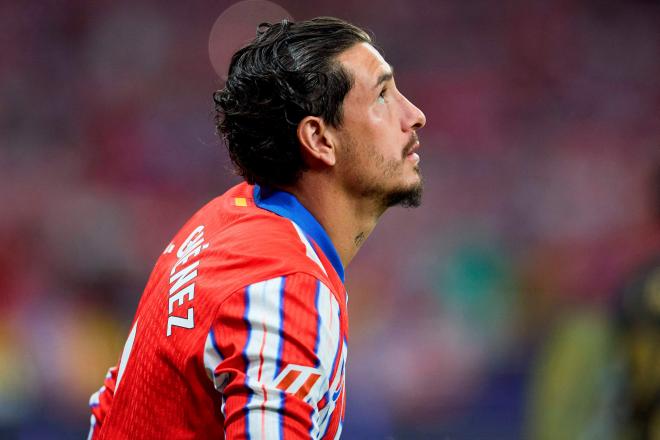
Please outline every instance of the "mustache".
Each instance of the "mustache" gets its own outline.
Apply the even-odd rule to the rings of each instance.
[[[411,136],[411,138],[405,146],[403,150],[403,154],[402,157],[405,158],[411,152],[415,145],[415,144],[419,142],[418,134],[415,131]]]

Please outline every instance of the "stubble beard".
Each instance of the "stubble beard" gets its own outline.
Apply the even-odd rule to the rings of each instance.
[[[383,183],[400,175],[406,163],[408,154],[413,143],[412,141],[402,149],[402,160],[387,160],[373,148],[364,148],[349,137],[344,145],[349,154],[347,163],[361,163],[354,158],[361,153],[372,157],[368,159],[377,163],[382,179],[378,182],[370,181],[367,176],[358,174],[354,187],[358,191],[360,197],[374,200],[383,212],[390,207],[399,206],[407,208],[415,208],[421,206],[423,190],[423,182],[419,165],[415,165],[413,169],[419,178],[418,182],[408,186],[388,187]]]
[[[421,179],[421,175],[417,166],[415,170],[420,177],[420,181],[412,186],[407,188],[398,188],[387,193],[383,199],[383,206],[386,208],[397,206],[401,206],[405,208],[415,208],[420,206],[422,201],[423,187],[423,183]]]

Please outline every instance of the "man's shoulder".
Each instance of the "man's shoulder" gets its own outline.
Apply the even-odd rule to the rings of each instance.
[[[245,184],[240,184],[213,200],[199,211],[198,222],[206,222],[209,226],[209,236],[216,238],[216,244],[219,249],[232,249],[236,252],[241,253],[257,248],[260,254],[286,252],[291,256],[304,256],[306,249],[293,223],[288,219],[257,206],[253,197],[253,186]]]
[[[324,269],[310,257],[309,250],[302,233],[292,221],[256,206],[253,197],[253,185],[239,184],[208,203],[192,216],[175,236],[170,246],[174,253],[185,256],[186,250],[202,242],[200,257],[200,277],[205,275],[215,283],[222,277],[225,289],[239,288],[263,280],[295,273],[306,273],[326,282],[327,275]]]

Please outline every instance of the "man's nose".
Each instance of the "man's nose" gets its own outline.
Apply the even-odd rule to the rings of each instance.
[[[406,112],[405,125],[404,130],[414,129],[418,129],[424,127],[426,123],[426,117],[424,113],[416,106],[404,96],[404,103],[406,107]]]

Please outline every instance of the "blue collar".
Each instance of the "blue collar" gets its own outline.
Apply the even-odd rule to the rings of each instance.
[[[255,184],[253,194],[255,203],[258,207],[269,211],[291,220],[301,228],[305,233],[307,237],[312,239],[322,250],[325,255],[331,263],[339,276],[342,282],[344,282],[344,269],[336,250],[330,238],[322,226],[306,208],[291,193],[269,188],[262,188]]]

